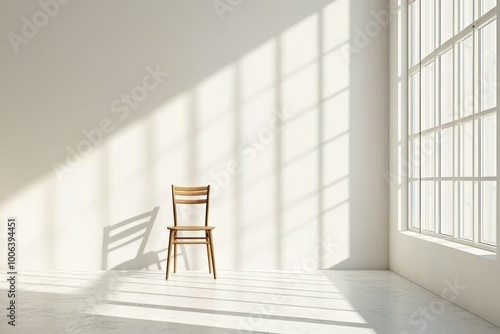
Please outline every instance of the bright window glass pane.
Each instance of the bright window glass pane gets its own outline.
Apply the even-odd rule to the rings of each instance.
[[[473,240],[473,209],[474,205],[473,198],[473,181],[458,181],[458,215],[460,234],[459,233],[460,238],[469,240]]]
[[[410,122],[410,134],[414,134],[420,132],[420,75],[421,74],[417,73],[410,77],[409,88],[409,94],[410,92],[409,100],[410,118],[409,116]]]
[[[440,3],[440,14],[441,38],[441,44],[443,44],[452,37],[453,33],[453,3],[455,3],[451,0],[442,0]]]
[[[422,112],[422,130],[425,130],[434,127],[435,123],[435,105],[434,101],[435,95],[434,66],[434,62],[433,62],[423,68],[422,75],[422,92],[421,96],[422,106],[421,104]]]
[[[440,56],[440,118],[441,124],[444,124],[453,121],[454,110],[453,95],[453,50],[449,50],[449,51]]]
[[[446,235],[453,236],[453,228],[454,224],[453,219],[453,199],[454,201],[453,192],[453,181],[440,181],[440,210],[441,214],[440,219],[440,233]]]
[[[497,51],[496,42],[497,39],[496,30],[497,25],[496,20],[483,27],[480,31],[480,87],[481,91],[480,102],[480,109],[485,110],[496,107],[496,99],[497,93],[496,89],[497,73],[497,59],[496,55]]]
[[[409,187],[409,212],[410,226],[419,230],[420,226],[420,189],[418,180],[413,182],[410,182]]]
[[[496,243],[496,205],[497,185],[496,181],[486,181],[481,183],[481,194],[482,200],[481,211],[481,241],[487,243],[495,245]]]
[[[496,6],[497,0],[481,0],[481,15],[485,14],[486,13],[490,10]]]
[[[459,159],[459,176],[464,177],[473,177],[473,167],[474,163],[473,150],[474,141],[473,126],[473,122],[468,122],[463,124],[459,125],[458,129],[459,135],[459,147],[458,151]]]
[[[481,136],[480,140],[481,150],[481,176],[496,176],[497,144],[496,146],[497,131],[496,118],[496,114],[492,115],[481,119]]]
[[[422,172],[422,177],[435,177],[435,137],[434,133],[430,133],[422,136],[421,139],[421,150]]]
[[[418,1],[413,2],[409,7],[409,37],[410,55],[410,59],[409,63],[410,67],[411,67],[419,63],[420,59],[420,1],[416,0]]]
[[[424,58],[434,50],[435,46],[435,16],[434,18],[435,10],[435,0],[421,0],[422,2],[421,10],[422,20],[421,34],[422,58]]]
[[[459,25],[460,31],[471,24],[473,21],[473,16],[474,0],[458,0],[459,8]],[[450,1],[451,3],[451,0],[444,0],[446,1]]]
[[[473,39],[472,36],[459,43],[459,117],[465,117],[472,114],[474,104],[473,77]]]
[[[410,140],[409,150],[410,154],[409,153],[410,159],[410,164],[409,168],[410,172],[410,177],[413,178],[419,178],[420,176],[420,138],[414,138]]]
[[[421,206],[422,228],[425,230],[434,232],[435,230],[435,181],[422,181],[421,184],[422,188],[421,197]]]
[[[440,130],[440,171],[441,177],[453,177],[453,171],[454,163],[453,165],[454,153],[454,145],[453,128],[452,127]]]

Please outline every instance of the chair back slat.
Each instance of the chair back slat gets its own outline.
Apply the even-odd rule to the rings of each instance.
[[[199,191],[203,190],[207,191],[208,186],[198,186],[192,187],[178,186],[174,186],[174,189],[177,191]]]
[[[203,204],[207,203],[207,200],[205,199],[194,199],[190,200],[186,199],[175,199],[175,203],[178,204]]]
[[[186,196],[196,196],[205,195],[207,194],[207,190],[175,190],[175,195]]]

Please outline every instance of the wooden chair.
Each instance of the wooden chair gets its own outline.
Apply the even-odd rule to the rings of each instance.
[[[177,245],[182,244],[186,245],[197,244],[205,244],[207,248],[207,252],[209,271],[211,274],[213,270],[214,279],[217,279],[213,243],[212,230],[216,227],[212,226],[208,226],[209,203],[210,185],[206,186],[192,187],[181,187],[172,185],[172,195],[174,222],[174,226],[168,227],[169,231],[169,242],[167,258],[166,278],[168,281],[171,252],[172,246],[174,247],[174,273],[176,272],[177,262]],[[205,226],[179,226],[177,218],[177,204],[184,205],[195,205],[206,204],[205,215]],[[197,237],[192,236],[188,237],[184,237],[178,236],[178,232],[195,232],[197,231],[203,231],[205,235],[204,237],[199,236]]]

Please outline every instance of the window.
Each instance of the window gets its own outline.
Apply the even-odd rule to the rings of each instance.
[[[497,207],[497,120],[497,45],[496,0],[409,0],[408,7],[408,160],[408,228],[414,231],[444,238],[488,250],[496,250]]]

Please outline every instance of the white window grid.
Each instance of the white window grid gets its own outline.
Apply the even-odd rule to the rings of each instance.
[[[480,59],[479,54],[481,43],[479,34],[483,28],[497,19],[496,6],[485,13],[481,7],[485,0],[473,0],[473,18],[471,23],[465,26],[460,24],[459,7],[466,1],[462,0],[433,0],[434,12],[433,50],[421,60],[412,61],[414,48],[420,59],[422,54],[422,46],[420,37],[422,24],[422,0],[408,0],[408,6],[417,6],[419,20],[417,29],[418,33],[414,37],[418,44],[411,46],[412,37],[416,32],[410,28],[411,12],[408,21],[408,56],[409,61],[408,78],[409,113],[408,158],[409,173],[408,182],[408,198],[410,199],[414,190],[414,196],[418,196],[418,212],[408,202],[408,229],[417,232],[496,252],[496,243],[486,241],[482,239],[482,216],[480,210],[482,203],[481,187],[484,181],[497,181],[496,175],[486,176],[481,175],[482,166],[481,141],[482,119],[497,113],[497,106],[484,110],[480,109],[480,98],[482,86],[479,82]],[[440,98],[434,98],[434,118],[431,126],[422,130],[422,107],[421,103],[422,85],[421,75],[424,68],[433,64],[434,82],[434,97],[440,97],[440,58],[448,52],[453,52],[453,114],[451,119],[441,123]],[[473,47],[473,107],[472,114],[464,116],[459,114],[459,76],[460,43],[472,37]],[[426,151],[434,155],[433,176],[422,176],[422,137],[439,137],[442,131],[451,130],[453,134],[453,176],[442,176],[441,146],[439,140],[434,140]],[[459,189],[464,182],[472,181],[474,201],[472,206],[473,230],[470,238],[464,237],[460,222],[458,203]],[[461,151],[458,147],[460,138],[460,127],[472,121],[473,154],[474,160],[472,167],[473,171],[471,176],[460,176],[459,163]],[[443,210],[441,203],[441,186],[443,182],[452,183],[453,208],[452,213],[452,230],[446,230],[441,221]],[[431,183],[434,194],[433,204],[436,210],[432,213],[431,226],[424,227],[422,223],[422,205],[421,196],[422,182]],[[440,10],[441,5],[453,7],[453,32],[447,41],[441,41]],[[418,100],[414,107],[418,113],[417,118],[412,119],[412,99],[410,82],[415,75],[417,80]],[[415,149],[416,145],[419,153],[415,158]],[[418,186],[415,191],[411,186]],[[415,131],[411,132],[413,126]]]

